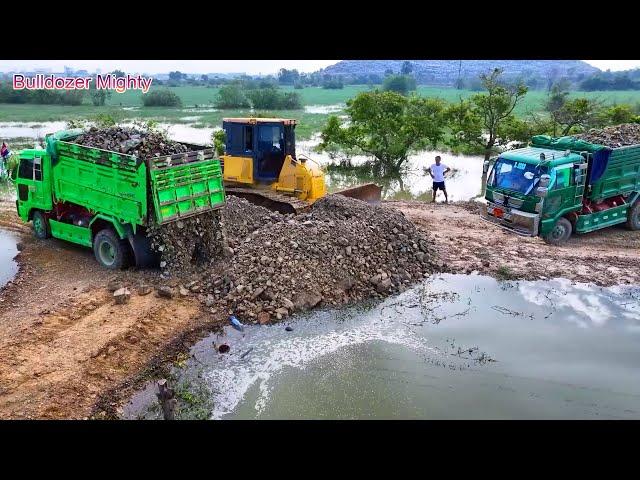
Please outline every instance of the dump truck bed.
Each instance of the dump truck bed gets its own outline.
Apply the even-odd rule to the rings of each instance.
[[[605,169],[601,177],[596,181],[592,183],[591,188],[588,195],[590,199],[595,201],[617,195],[626,195],[632,192],[640,191],[640,145],[633,145],[613,149],[610,155]]]
[[[199,149],[183,153],[143,159],[121,153],[80,145],[69,141],[55,140],[52,161],[53,196],[58,201],[73,202],[95,212],[112,216],[126,222],[144,226],[152,222],[160,224],[184,218],[221,207],[224,203],[225,196],[220,165],[213,148],[190,146]]]

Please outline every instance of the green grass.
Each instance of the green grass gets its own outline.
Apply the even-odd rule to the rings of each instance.
[[[214,112],[203,112],[198,110],[212,108],[218,89],[194,86],[168,87],[183,99],[183,108],[153,107],[142,107],[140,91],[130,91],[120,94],[113,92],[106,106],[96,107],[88,103],[88,98],[82,106],[14,104],[2,104],[0,110],[0,122],[38,122],[90,118],[100,113],[112,115],[117,121],[140,119],[171,123],[195,123],[197,127],[221,127],[223,117],[250,116],[249,110],[226,110]],[[334,90],[311,87],[294,90],[301,95],[303,105],[325,105],[342,104],[362,91],[369,90],[367,85],[346,86],[342,89]],[[256,112],[263,115],[294,118],[299,120],[297,131],[299,139],[306,139],[320,130],[329,115],[305,113],[303,109],[286,111]],[[583,96],[601,100],[606,103],[627,103],[634,106],[640,102],[640,91],[609,91],[605,92],[571,92],[571,97]],[[457,101],[460,97],[466,98],[478,92],[444,87],[419,86],[417,93],[422,96],[437,97],[449,102]],[[517,114],[524,115],[541,111],[546,97],[546,91],[530,91],[516,110]],[[134,110],[124,110],[123,107],[140,107]],[[187,112],[183,109],[194,109],[195,104],[200,108]],[[293,87],[283,87],[287,90],[294,91]],[[187,120],[182,117],[201,117]]]

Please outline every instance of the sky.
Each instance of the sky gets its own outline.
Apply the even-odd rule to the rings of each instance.
[[[297,69],[303,72],[313,72],[339,61],[336,60],[173,60],[0,60],[0,71],[29,71],[38,68],[50,68],[52,72],[62,72],[65,65],[77,69],[83,69],[93,72],[98,68],[103,72],[109,72],[116,69],[122,70],[128,73],[146,73],[150,74],[165,73],[175,70],[191,73],[230,73],[269,74],[276,73],[280,68]],[[585,60],[586,62],[603,70],[611,69],[613,71],[626,70],[640,67],[640,60]]]

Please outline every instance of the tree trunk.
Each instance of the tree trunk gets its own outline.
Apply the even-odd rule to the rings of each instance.
[[[481,192],[480,196],[484,198],[486,191],[487,178],[488,172],[489,171],[485,172],[483,167],[483,170],[481,182]],[[488,161],[490,159],[491,155],[491,146],[487,146],[485,150],[484,161]]]

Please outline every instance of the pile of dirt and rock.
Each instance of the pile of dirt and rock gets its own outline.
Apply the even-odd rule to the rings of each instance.
[[[606,146],[612,148],[616,148],[624,146],[640,144],[640,124],[622,124],[598,129],[591,129],[587,132],[575,135],[576,138],[592,143]]]
[[[200,292],[200,300],[215,311],[234,314],[245,321],[262,323],[286,317],[295,311],[306,310],[319,305],[335,305],[376,297],[380,298],[405,289],[412,283],[444,267],[429,242],[403,214],[392,209],[337,195],[328,195],[315,203],[309,213],[297,215],[282,215],[230,196],[223,214],[223,223],[226,231],[227,255],[225,259],[190,283],[193,291]]]
[[[92,127],[86,132],[75,139],[75,143],[79,144],[136,156],[140,158],[144,158],[188,152],[188,147],[178,142],[170,140],[163,133],[151,130],[144,130],[132,127],[112,126],[113,127],[103,128]]]
[[[187,272],[196,268],[205,267],[211,263],[219,260],[223,256],[224,238],[221,223],[221,217],[220,210],[204,213],[162,225],[151,225],[146,233],[150,240],[152,250],[159,253],[160,259],[159,265],[164,276]]]

